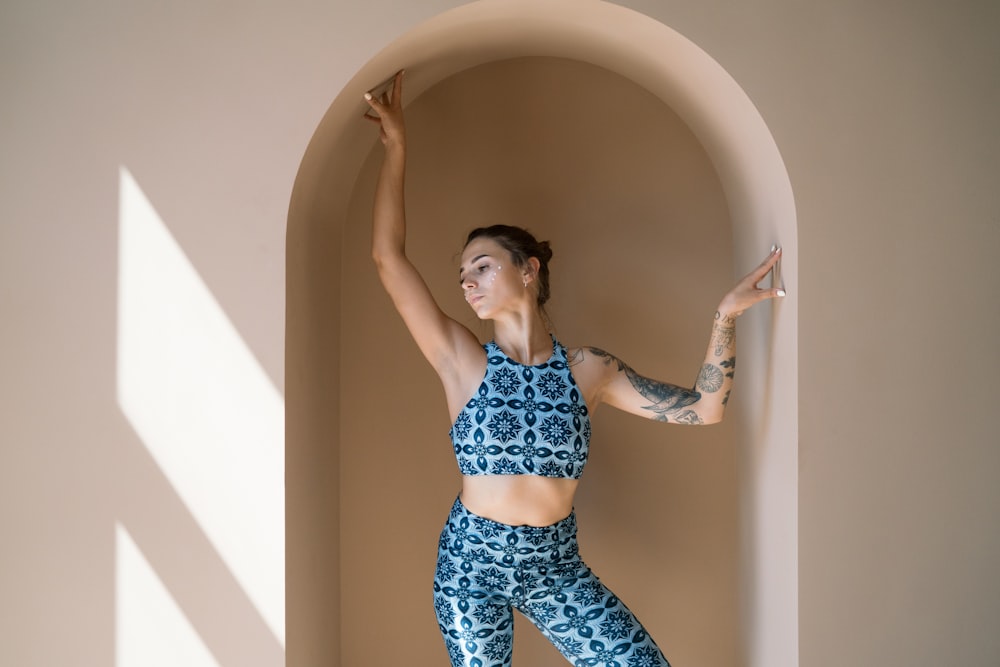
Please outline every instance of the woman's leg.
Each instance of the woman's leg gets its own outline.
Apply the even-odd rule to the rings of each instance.
[[[519,610],[543,632],[569,661],[578,667],[670,667],[668,662],[630,610],[602,584],[578,556],[575,514],[548,527],[509,526],[476,516],[456,501],[441,536],[434,584],[435,610],[453,667],[508,667],[511,661],[513,624],[511,608]]]
[[[590,570],[582,560],[578,560],[538,570],[538,579],[518,609],[540,629],[570,662],[578,667],[669,667],[669,663],[635,616]]]
[[[468,517],[460,516],[464,508],[454,509],[441,535],[434,581],[434,607],[440,629],[453,667],[509,667],[511,663],[513,640],[513,614],[511,604],[506,592],[512,582],[512,572],[507,568],[498,567],[486,556],[482,539],[470,525]]]
[[[450,586],[440,586],[435,582],[435,611],[452,667],[509,667],[511,663],[513,640],[513,612],[507,600],[496,598],[468,599],[463,611],[458,607],[463,595]]]

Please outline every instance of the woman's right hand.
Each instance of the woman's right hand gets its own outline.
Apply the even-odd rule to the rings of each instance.
[[[392,145],[405,146],[405,129],[401,102],[403,70],[399,70],[395,76],[391,90],[380,99],[375,97],[370,93],[365,93],[365,99],[373,111],[378,115],[377,119],[368,114],[364,117],[380,125],[380,139],[387,148]]]
[[[773,298],[784,297],[786,292],[780,288],[759,288],[757,284],[764,279],[781,257],[782,251],[781,247],[775,247],[764,261],[748,274],[723,298],[718,310],[719,316],[724,320],[734,320],[750,307],[762,301]]]

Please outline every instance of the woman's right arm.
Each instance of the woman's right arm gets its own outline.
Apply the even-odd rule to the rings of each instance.
[[[396,76],[389,99],[378,100],[366,94],[366,101],[380,118],[371,120],[380,124],[380,136],[385,152],[376,187],[373,211],[372,255],[381,281],[421,351],[442,377],[455,373],[458,360],[467,356],[470,350],[482,350],[476,338],[468,329],[446,315],[437,304],[426,284],[405,253],[405,221],[404,188],[406,152],[405,131],[401,104],[402,76],[401,71]]]

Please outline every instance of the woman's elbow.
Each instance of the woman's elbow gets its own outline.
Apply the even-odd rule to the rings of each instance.
[[[703,412],[699,415],[701,420],[699,425],[710,425],[717,424],[723,421],[725,410],[724,408],[720,408]]]
[[[392,250],[377,246],[373,246],[371,253],[372,260],[376,268],[380,274],[392,269],[400,259],[401,254]]]

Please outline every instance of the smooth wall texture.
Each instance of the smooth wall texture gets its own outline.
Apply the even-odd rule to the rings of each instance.
[[[118,167],[128,166],[275,384],[306,370],[283,363],[284,273],[309,268],[283,264],[284,221],[295,173],[308,140],[330,102],[366,61],[411,27],[461,3],[443,0],[412,2],[170,2],[7,2],[0,11],[1,156],[0,161],[0,365],[0,517],[3,545],[0,663],[16,665],[114,665],[115,524],[122,519],[145,531],[142,543],[188,619],[221,665],[281,664],[282,657],[249,607],[124,419],[115,401]],[[992,665],[1000,651],[1000,585],[993,572],[1000,546],[993,516],[1000,502],[991,391],[1000,362],[990,337],[998,327],[1000,134],[997,130],[1000,7],[986,0],[811,3],[764,0],[743,3],[631,0],[620,3],[679,30],[718,60],[755,102],[780,147],[796,195],[800,253],[800,663],[812,666],[841,664],[846,652],[855,664]],[[311,573],[337,567],[337,536],[332,530],[326,547],[289,564],[289,585],[299,603],[288,607],[287,664],[338,664],[338,590],[316,587]],[[337,514],[336,465],[317,451],[289,460],[288,531],[304,530],[315,507]],[[307,399],[288,391],[289,410]]]

